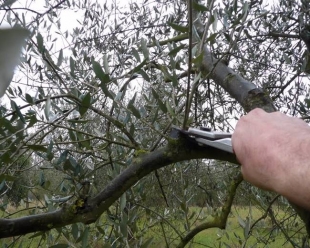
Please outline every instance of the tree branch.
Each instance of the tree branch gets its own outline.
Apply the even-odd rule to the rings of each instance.
[[[205,44],[203,52],[203,59],[201,65],[201,69],[204,74],[208,74],[210,78],[214,80],[216,84],[220,85],[227,92],[235,99],[236,99],[247,112],[255,108],[261,108],[268,112],[271,112],[276,110],[269,96],[254,84],[248,81],[243,78],[222,62],[219,60],[214,58],[209,50]]]
[[[214,159],[238,163],[234,155],[211,147],[202,147],[184,138],[182,134],[178,133],[179,136],[174,139],[170,139],[167,146],[156,151],[146,154],[134,159],[133,163],[118,176],[109,183],[104,190],[94,197],[89,199],[78,199],[73,203],[64,205],[62,209],[49,213],[42,214],[13,219],[0,219],[0,238],[21,235],[38,231],[47,231],[53,228],[61,227],[70,224],[80,222],[87,224],[93,223],[125,192],[142,178],[155,170],[174,163],[187,160],[203,158]]]

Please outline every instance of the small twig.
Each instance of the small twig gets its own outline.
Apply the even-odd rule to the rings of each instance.
[[[169,207],[168,201],[166,195],[164,191],[163,186],[161,183],[160,178],[158,172],[158,170],[155,170],[155,175],[160,188],[161,192],[163,196],[167,207]]]
[[[271,201],[270,201],[268,206],[264,214],[253,223],[250,228],[249,231],[248,235],[250,235],[253,229],[258,222],[264,219],[268,216],[268,213],[272,206],[274,202],[278,199],[280,195],[275,196]]]
[[[192,0],[188,0],[188,10],[189,28],[189,39],[188,56],[188,72],[192,71],[191,70],[192,64],[192,44],[193,42],[192,37],[193,19],[193,15],[192,10],[193,12],[192,5]],[[192,74],[188,73],[187,78],[187,86],[186,99],[185,112],[183,125],[183,129],[185,129],[187,125],[188,117],[189,119],[190,100],[190,85],[191,75]]]

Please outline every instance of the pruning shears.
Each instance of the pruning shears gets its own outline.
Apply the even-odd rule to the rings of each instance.
[[[188,130],[184,130],[177,127],[173,127],[173,129],[182,133],[193,142],[194,142],[199,145],[204,146],[210,146],[230,153],[234,154],[233,148],[232,147],[231,138],[232,134],[227,132],[215,131],[213,131],[209,128],[204,127],[194,128],[188,128]]]

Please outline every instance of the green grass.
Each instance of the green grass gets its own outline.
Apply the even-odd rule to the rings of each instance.
[[[246,245],[243,247],[252,247],[256,245],[255,247],[292,247],[292,245],[286,242],[285,236],[280,233],[275,231],[274,234],[270,234],[271,228],[269,227],[265,227],[255,228],[252,233],[248,238],[245,238],[244,229],[240,226],[236,217],[230,217],[228,224],[225,230],[216,229],[212,229],[206,230],[200,233],[195,237],[194,241],[195,245],[193,246],[198,248],[203,247],[219,247],[221,243],[223,245],[227,244],[229,248],[230,247],[242,247],[242,245]]]

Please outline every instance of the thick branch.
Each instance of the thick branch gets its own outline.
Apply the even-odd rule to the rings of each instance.
[[[208,48],[206,43],[202,47],[202,51],[203,58],[200,67],[202,73],[213,79],[215,83],[219,85],[235,99],[236,99],[247,112],[253,109],[258,107],[263,109],[268,112],[272,112],[276,110],[270,97],[259,88],[253,83],[246,80],[230,68],[220,60],[216,59],[212,54]],[[200,20],[198,12],[195,12],[195,26],[198,33],[203,37],[204,30],[204,26]],[[205,42],[204,40],[199,42]]]
[[[274,106],[270,97],[254,84],[246,80],[235,72],[230,68],[226,65],[220,61],[214,58],[209,50],[205,44],[203,51],[203,60],[201,65],[201,69],[203,73],[208,74],[217,84],[221,86],[235,99],[236,99],[247,112],[253,109],[258,107],[263,109],[268,112],[271,112],[276,110]]]
[[[79,199],[70,205],[68,205],[57,211],[49,213],[13,219],[0,219],[0,238],[21,235],[38,231],[44,231],[74,223],[81,222],[88,224],[96,221],[104,211],[105,211],[127,190],[142,178],[155,170],[176,162],[194,159],[204,158],[222,160],[237,163],[235,156],[231,154],[212,148],[201,147],[181,137],[175,139],[171,139],[166,147],[144,155],[135,159],[132,165],[125,169],[122,173],[109,183],[105,189],[92,199]]]

